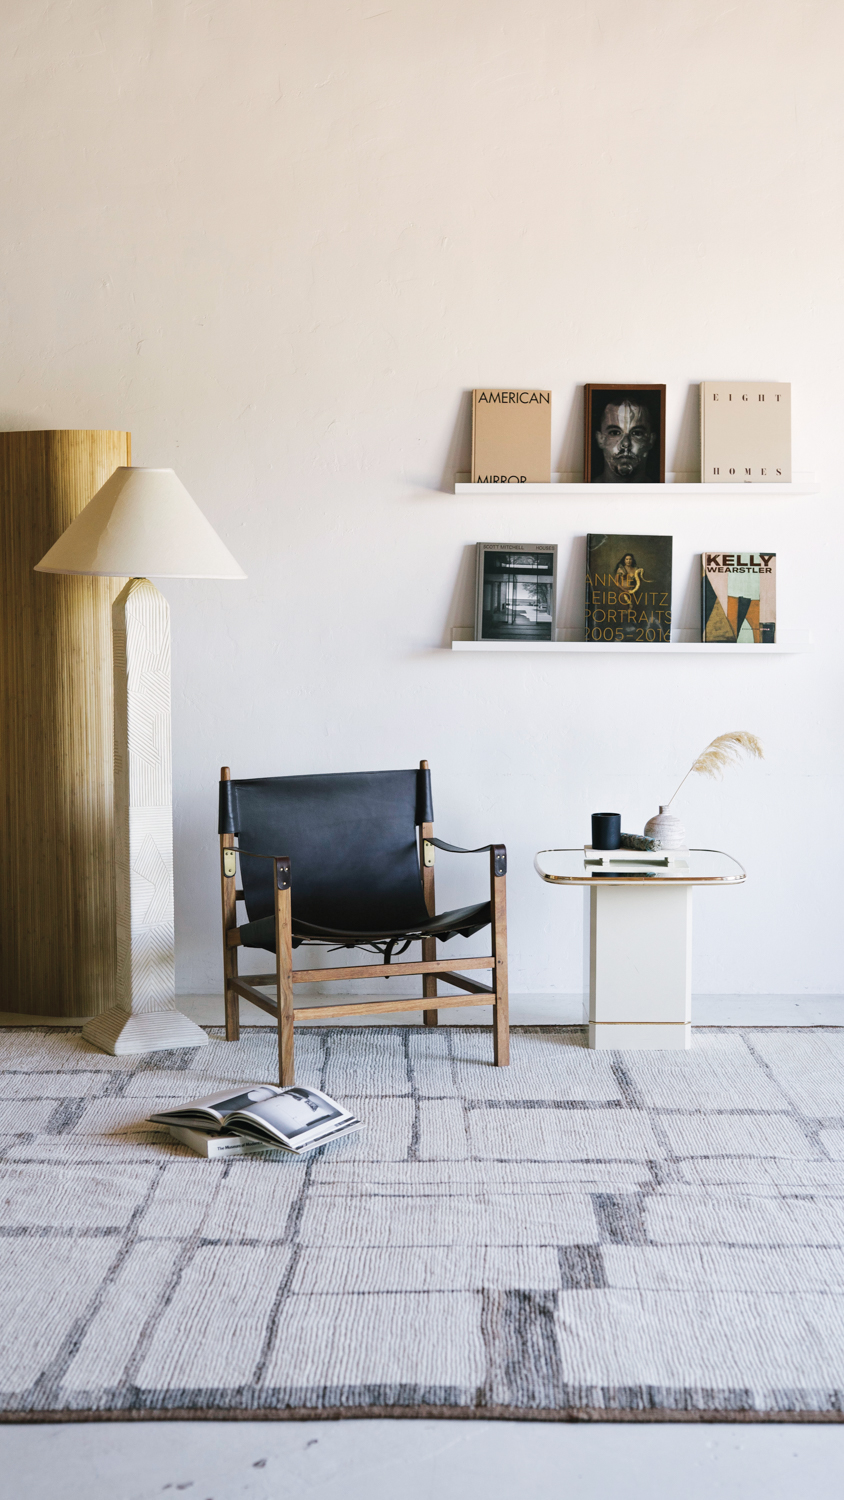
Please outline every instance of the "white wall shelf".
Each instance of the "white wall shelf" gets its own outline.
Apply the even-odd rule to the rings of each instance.
[[[632,499],[648,497],[676,498],[687,497],[712,499],[741,497],[747,499],[778,497],[785,498],[818,494],[820,487],[813,476],[802,476],[789,483],[760,483],[708,484],[670,481],[664,484],[612,485],[597,485],[575,482],[540,484],[477,484],[455,481],[455,494],[477,496],[523,495],[571,498],[578,498],[583,496]]]
[[[654,653],[664,656],[679,654],[693,654],[711,656],[722,656],[748,655],[756,657],[801,654],[811,649],[809,640],[797,639],[791,642],[766,645],[748,644],[704,644],[699,642],[643,643],[567,641],[508,642],[452,640],[451,651],[483,653],[519,653],[528,652],[544,654],[575,653],[597,654],[602,653]]]

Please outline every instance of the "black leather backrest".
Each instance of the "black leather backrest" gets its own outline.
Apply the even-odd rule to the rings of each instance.
[[[415,836],[416,825],[432,819],[429,771],[414,770],[254,779],[220,783],[220,832],[236,833],[241,848],[291,858],[293,919],[347,931],[370,931],[408,927],[426,919]],[[251,921],[273,914],[272,866],[268,861],[241,857],[241,868],[246,906]]]

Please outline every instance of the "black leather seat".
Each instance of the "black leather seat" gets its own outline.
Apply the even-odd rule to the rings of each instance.
[[[429,770],[322,775],[221,782],[220,832],[238,833],[242,848],[266,851],[285,849],[295,875],[292,898],[293,947],[308,938],[348,947],[400,939],[408,942],[432,935],[444,942],[458,934],[468,938],[490,922],[490,901],[431,917],[424,902],[415,827],[433,820]],[[265,860],[241,856],[244,895],[249,921],[240,927],[242,945],[275,951],[272,873]]]
[[[360,966],[359,977],[388,977],[397,971],[392,955],[421,940],[424,954],[418,964],[402,963],[400,973],[423,973],[423,998],[436,997],[437,971],[485,966],[497,970],[492,990],[460,974],[446,981],[473,996],[445,1003],[494,1003],[496,1015],[496,1052],[502,1052],[499,1022],[506,1011],[506,914],[504,887],[506,852],[500,844],[464,851],[434,838],[430,773],[425,762],[416,770],[231,780],[224,767],[220,787],[219,830],[222,844],[227,1036],[237,1035],[238,996],[245,996],[281,1019],[287,990],[291,993],[300,971],[292,971],[292,950],[308,943],[373,949],[384,964]],[[491,898],[437,915],[434,908],[433,847],[460,853],[491,853]],[[276,953],[277,973],[257,980],[279,984],[280,1004],[274,1005],[237,974],[236,951],[240,945]],[[496,893],[499,910],[495,951],[488,960],[436,961],[436,943],[473,935],[495,921]],[[322,979],[347,978],[353,970],[320,969]],[[235,897],[235,838],[243,883]],[[237,924],[236,899],[245,901],[247,921]],[[425,1024],[436,1024],[436,1009],[425,1007]],[[292,1038],[290,1066],[282,1059],[280,1074],[292,1073]],[[390,1009],[412,1009],[412,1002],[395,1002]],[[289,918],[280,917],[280,903],[288,902]]]

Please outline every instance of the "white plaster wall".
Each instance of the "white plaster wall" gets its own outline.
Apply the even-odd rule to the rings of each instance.
[[[740,726],[761,735],[768,757],[718,783],[690,783],[677,806],[696,844],[729,848],[750,870],[746,888],[697,894],[694,989],[709,992],[840,992],[842,661],[842,55],[844,12],[839,0],[521,0],[74,0],[5,0],[0,17],[2,427],[129,427],[136,463],[173,466],[250,575],[247,583],[163,582],[173,615],[178,982],[182,991],[219,989],[216,782],[222,761],[242,775],[398,767],[431,760],[438,833],[457,843],[506,839],[510,852],[511,974],[516,991],[580,990],[582,896],[541,886],[531,867],[537,847],[583,842],[593,808],[618,807],[628,828],[640,828],[712,735]],[[696,619],[695,554],[703,547],[777,549],[780,627],[811,626],[815,649],[800,657],[462,656],[444,650],[452,625],[471,621],[470,547],[477,539],[557,541],[564,575],[587,529],[673,533],[680,624]],[[541,385],[554,390],[554,468],[579,467],[584,380],[667,381],[669,470],[697,466],[697,381],[721,376],[792,380],[795,470],[819,473],[823,494],[813,499],[455,498],[453,471],[468,468],[468,390],[476,384]],[[483,889],[482,860],[438,862],[441,904]],[[569,574],[563,623],[575,622],[578,589]]]

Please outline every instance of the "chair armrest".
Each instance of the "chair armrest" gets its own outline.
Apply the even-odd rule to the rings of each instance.
[[[507,867],[506,846],[502,844],[489,844],[472,849],[452,845],[437,838],[433,838],[426,841],[447,852],[464,853],[494,852],[494,872],[496,876],[506,875]]]
[[[279,855],[277,856],[264,853],[259,853],[238,847],[233,850],[237,854],[244,854],[250,857],[269,859],[277,859],[287,857]]]
[[[273,861],[277,883],[280,890],[289,889],[291,884],[291,864],[290,857],[285,855],[274,856],[238,848],[234,852],[239,855],[244,855],[251,857],[269,859]]]

